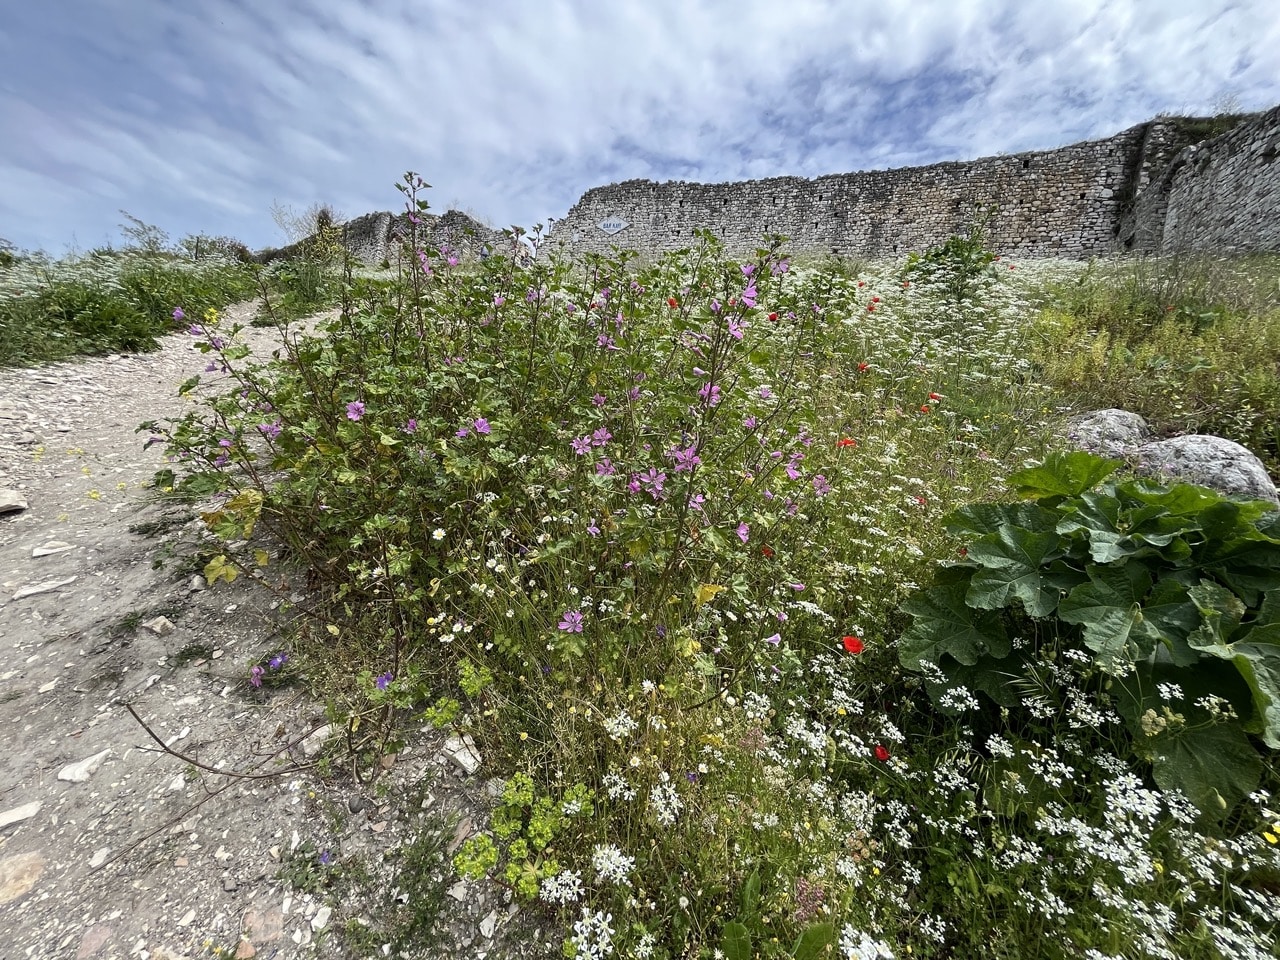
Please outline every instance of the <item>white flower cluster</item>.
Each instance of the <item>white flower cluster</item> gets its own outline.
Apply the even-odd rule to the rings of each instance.
[[[584,891],[580,876],[576,871],[564,870],[558,874],[543,879],[540,884],[539,891],[539,898],[546,902],[563,905],[574,902],[580,899]]]
[[[621,710],[617,715],[602,720],[602,725],[610,738],[619,743],[638,729],[638,724],[629,714],[626,710]]]
[[[635,858],[625,855],[617,845],[596,845],[593,852],[592,863],[598,880],[626,886],[630,886],[629,875],[635,868]]]
[[[843,960],[894,960],[894,955],[887,944],[874,938],[865,932],[857,930],[850,924],[846,924],[841,932],[839,946]]]
[[[603,777],[602,783],[610,799],[615,800],[632,800],[636,795],[636,791],[623,776],[615,771],[611,771]]]
[[[586,960],[602,960],[612,953],[612,937],[615,932],[611,925],[612,915],[597,911],[592,913],[584,909],[580,920],[573,924],[574,935],[570,939],[576,951],[574,956]]]
[[[661,826],[670,826],[674,824],[683,808],[683,804],[674,788],[671,784],[669,775],[664,771],[661,775],[662,782],[654,785],[650,791],[648,805],[656,820]]]

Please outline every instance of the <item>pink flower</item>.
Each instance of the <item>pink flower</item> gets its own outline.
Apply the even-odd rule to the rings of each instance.
[[[365,403],[358,401],[354,401],[347,404],[346,409],[347,418],[352,421],[360,421],[365,412]]]
[[[742,521],[736,528],[737,537],[745,544],[749,541],[750,528],[748,524]]]
[[[489,422],[484,418],[476,418],[473,422],[474,431],[478,434],[489,434],[491,431]]]

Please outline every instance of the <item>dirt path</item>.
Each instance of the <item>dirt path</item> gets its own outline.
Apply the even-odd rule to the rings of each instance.
[[[438,886],[445,922],[416,956],[485,956],[541,935],[490,889],[452,883],[438,867],[481,815],[485,770],[466,776],[434,730],[418,733],[376,784],[361,785],[349,777],[322,777],[307,765],[321,751],[325,710],[294,687],[263,693],[246,684],[249,663],[282,647],[276,611],[281,596],[242,580],[209,590],[182,555],[195,530],[186,508],[147,502],[145,485],[165,461],[159,444],[144,450],[137,424],[182,410],[176,387],[208,363],[186,336],[176,335],[155,354],[99,358],[31,370],[0,370],[0,505],[7,489],[27,506],[0,518],[0,958],[111,958],[383,956],[383,928],[430,903],[407,903],[405,876]],[[163,741],[196,764],[167,755],[129,713],[128,704]],[[255,355],[269,354],[275,332],[248,329]],[[201,769],[290,773],[265,779],[237,779]],[[228,323],[252,315],[248,306],[229,310]],[[359,895],[345,877],[363,876]]]

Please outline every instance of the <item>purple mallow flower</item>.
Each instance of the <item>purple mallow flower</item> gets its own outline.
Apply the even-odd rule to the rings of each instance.
[[[348,419],[352,421],[360,421],[365,412],[365,403],[358,401],[354,401],[346,404],[346,414]]]
[[[581,633],[583,629],[583,615],[580,611],[574,610],[566,610],[557,626],[561,631],[573,633]]]

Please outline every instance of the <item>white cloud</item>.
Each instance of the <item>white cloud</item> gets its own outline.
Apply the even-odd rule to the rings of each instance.
[[[201,230],[238,235],[255,247],[278,241],[268,210],[274,199],[300,208],[323,200],[352,215],[399,204],[391,183],[413,168],[437,186],[430,196],[435,205],[454,199],[504,225],[558,218],[586,188],[625,178],[728,180],[792,174],[805,176],[1045,148],[1115,132],[1164,110],[1204,112],[1228,94],[1254,110],[1280,103],[1280,25],[1268,1],[1098,0],[1033,5],[1017,0],[886,0],[878,3],[830,0],[651,0],[644,4],[606,4],[585,0],[467,4],[410,0],[193,4],[141,3],[113,11],[92,0],[65,0],[57,5],[23,4],[7,14],[0,48],[0,129],[20,132],[0,146],[0,237],[57,249],[74,234],[96,238],[114,234],[120,206],[177,234]]]

